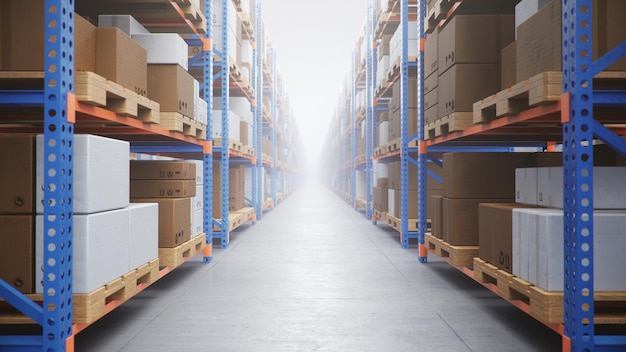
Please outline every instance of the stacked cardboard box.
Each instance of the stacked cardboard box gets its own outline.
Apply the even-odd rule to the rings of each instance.
[[[204,197],[205,193],[204,176],[204,162],[196,160],[190,162],[196,165],[196,177],[195,181],[196,187],[196,193],[191,202],[191,206],[192,224],[190,237],[192,238],[205,233],[204,228]]]
[[[239,210],[245,207],[245,168],[241,166],[230,166],[228,170],[229,177],[228,184],[228,210],[230,212]],[[222,186],[222,168],[221,163],[213,163],[213,194],[212,199],[213,217],[217,219],[222,218],[222,196],[224,190]]]
[[[148,161],[140,160],[131,162],[130,190],[131,200],[138,203],[158,203],[159,209],[158,225],[159,223],[159,248],[171,248],[176,247],[190,240],[192,224],[192,200],[196,193],[196,164],[182,161]]]

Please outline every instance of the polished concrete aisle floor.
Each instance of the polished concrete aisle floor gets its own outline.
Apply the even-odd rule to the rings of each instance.
[[[561,337],[431,254],[427,265],[418,264],[417,248],[401,249],[397,232],[384,225],[373,225],[334,194],[320,186],[312,184],[301,188],[255,225],[248,225],[232,234],[230,247],[226,250],[217,249],[212,264],[205,265],[196,257],[76,336],[76,351],[172,352],[241,351],[486,351],[560,351]]]

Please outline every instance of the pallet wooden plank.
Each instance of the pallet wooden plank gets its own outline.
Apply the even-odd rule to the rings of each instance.
[[[433,250],[439,257],[448,257],[450,265],[459,266],[469,266],[473,265],[473,260],[478,254],[478,246],[454,246],[444,241],[429,234],[425,234],[425,242],[429,249]]]
[[[187,259],[195,255],[206,246],[206,242],[204,236],[198,236],[174,248],[159,248],[158,252],[160,265],[166,267],[178,267]]]

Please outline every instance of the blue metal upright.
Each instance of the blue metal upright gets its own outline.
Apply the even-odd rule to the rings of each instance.
[[[401,70],[400,74],[401,94],[401,180],[401,244],[403,248],[408,248],[409,244],[408,225],[408,179],[409,169],[408,160],[409,156],[408,151],[408,119],[409,115],[408,106],[408,86],[409,82],[408,43],[408,0],[401,0],[401,23],[402,37]]]
[[[427,5],[427,0],[418,0],[418,32],[419,44],[417,69],[418,125],[418,158],[417,162],[418,172],[418,224],[417,222],[418,231],[419,263],[427,263],[428,250],[425,244],[425,240],[424,236],[427,230],[427,168],[426,164],[427,160],[427,149],[424,137],[424,127],[425,123],[424,116],[424,44],[425,39],[424,22],[426,17]]]
[[[272,157],[273,164],[271,169],[270,184],[271,195],[275,206],[277,205],[277,190],[276,186],[277,172],[277,133],[277,100],[276,87],[278,82],[277,78],[276,53],[275,49],[272,47],[268,49],[271,55],[271,73],[272,77],[271,96],[271,114],[273,128],[272,126],[271,131]]]
[[[258,187],[256,194],[256,209],[257,221],[263,218],[263,204],[265,200],[261,191],[264,187],[263,182],[263,152],[262,145],[263,123],[263,87],[264,83],[263,72],[263,56],[264,38],[262,16],[262,5],[261,0],[256,0],[255,5],[255,35],[256,43],[254,53],[254,59],[255,63],[254,72],[256,73],[255,88],[255,93],[256,97],[255,102],[254,120],[255,122],[253,143],[256,155],[256,166],[253,170],[253,178]]]
[[[351,76],[350,107],[350,122],[351,136],[350,143],[351,147],[350,166],[350,189],[351,203],[352,207],[356,207],[357,202],[356,199],[356,157],[357,145],[356,134],[357,136],[356,117],[357,111],[356,107],[357,101],[356,97],[357,83],[357,75],[358,77],[357,68],[357,50],[356,47],[353,51]]]
[[[207,141],[212,142],[212,127],[213,93],[213,62],[212,58],[213,52],[212,44],[213,32],[211,23],[207,20],[206,33],[204,34],[203,51],[203,98],[207,103],[208,109],[207,114],[208,118],[207,123]],[[213,165],[213,158],[212,151],[208,153],[203,149],[203,174],[204,180],[203,189],[204,193],[203,206],[203,228],[206,235],[206,242],[207,246],[212,246],[213,235],[212,206],[212,191],[213,179],[212,175]],[[204,17],[211,20],[213,11],[212,4],[213,0],[204,0]],[[212,257],[204,255],[203,262],[208,263],[212,262]]]
[[[593,76],[607,68],[626,53],[626,44],[622,44],[596,61],[592,61],[592,29],[593,7],[592,0],[564,0],[562,8],[563,68],[563,89],[564,95],[562,100],[564,184],[564,228],[565,232],[564,251],[564,321],[565,327],[564,346],[571,344],[571,351],[617,351],[626,349],[626,340],[620,336],[595,336],[594,321],[594,246],[593,146],[592,142],[594,137],[600,138],[626,156],[626,143],[594,119],[594,102]],[[618,99],[617,103],[624,104],[624,100]]]
[[[377,3],[373,0],[368,5],[368,11],[367,15],[365,41],[367,49],[366,60],[366,118],[365,122],[366,128],[366,137],[365,141],[366,145],[366,154],[365,158],[366,162],[365,170],[366,174],[366,206],[365,213],[366,219],[371,220],[373,211],[372,201],[373,159],[373,108],[372,104],[376,69],[375,68],[374,49],[373,50],[374,40],[374,34],[373,36],[375,14],[376,12],[375,7]]]

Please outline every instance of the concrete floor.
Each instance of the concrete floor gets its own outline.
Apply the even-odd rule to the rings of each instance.
[[[231,235],[231,244],[228,250],[216,249],[213,264],[202,264],[200,256],[194,258],[119,308],[76,336],[76,351],[170,352],[178,350],[187,352],[226,351],[448,351],[560,351],[561,337],[431,254],[427,265],[418,264],[417,248],[402,250],[398,233],[384,225],[374,226],[330,191],[316,185],[308,185],[292,195],[255,225],[246,225]]]

